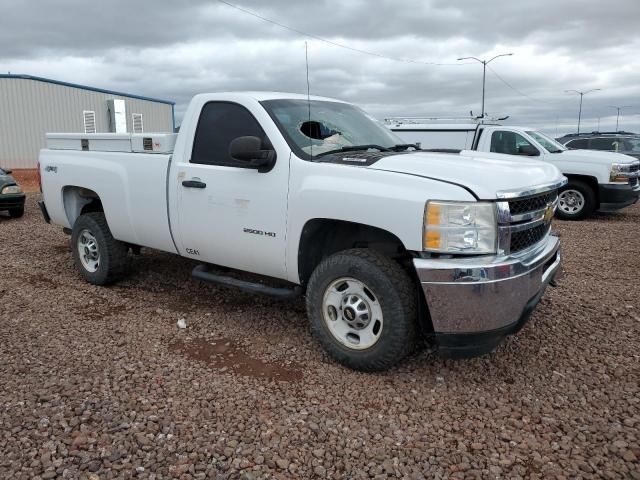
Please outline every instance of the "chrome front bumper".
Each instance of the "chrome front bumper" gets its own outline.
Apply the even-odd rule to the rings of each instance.
[[[502,256],[446,259],[428,259],[418,258],[413,260],[426,300],[436,340],[442,347],[453,346],[459,349],[479,347],[479,354],[491,350],[507,334],[514,333],[522,326],[541,297],[547,285],[561,274],[560,242],[556,236],[548,235],[543,244],[524,254],[511,257]]]

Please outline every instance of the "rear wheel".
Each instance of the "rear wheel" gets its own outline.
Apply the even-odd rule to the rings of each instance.
[[[313,332],[328,353],[344,366],[363,371],[378,371],[390,368],[412,351],[415,345],[417,332],[417,321],[415,288],[407,273],[394,261],[377,252],[364,249],[354,249],[337,253],[323,260],[313,273],[307,287],[307,308]]]
[[[106,221],[104,214],[100,212],[94,212],[79,216],[73,227],[71,240],[73,257],[76,267],[87,282],[97,285],[102,285],[110,283],[122,277],[126,273],[129,259],[127,245],[113,238]]]
[[[20,208],[15,208],[8,210],[10,217],[15,218],[19,218],[23,216],[24,214],[24,207],[18,207]]]
[[[584,182],[577,180],[570,180],[568,184],[561,189],[558,198],[558,203],[557,214],[558,218],[565,220],[580,220],[590,215],[595,211],[596,205],[596,198],[595,193],[591,187]]]

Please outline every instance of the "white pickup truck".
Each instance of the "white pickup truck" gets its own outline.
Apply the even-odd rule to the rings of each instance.
[[[222,93],[197,95],[191,101],[178,134],[48,134],[48,148],[41,151],[39,158],[43,198],[40,207],[46,220],[70,230],[73,256],[77,269],[88,282],[100,285],[116,280],[126,272],[129,251],[149,247],[199,261],[192,274],[200,280],[283,297],[305,294],[312,330],[330,355],[349,367],[367,371],[387,369],[412,351],[420,338],[426,338],[447,355],[471,356],[489,352],[507,335],[518,331],[560,269],[559,239],[550,232],[558,190],[567,181],[555,166],[536,161],[464,159],[454,165],[447,154],[417,152],[356,106],[336,100],[279,93]],[[262,275],[260,282],[221,271],[220,267]]]
[[[482,153],[484,159],[488,153],[528,156],[556,165],[568,179],[568,184],[561,189],[557,214],[561,218],[567,220],[581,220],[597,211],[613,211],[634,204],[640,194],[638,175],[640,164],[635,158],[617,153],[588,150],[570,150],[545,134],[532,128],[489,124],[465,123],[423,123],[418,119],[387,119],[388,127],[405,141],[419,142],[423,149],[447,151],[465,156],[476,156],[478,151]]]

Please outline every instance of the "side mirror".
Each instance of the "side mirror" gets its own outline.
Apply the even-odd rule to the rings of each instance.
[[[276,157],[276,152],[271,149],[262,149],[262,142],[260,138],[253,136],[244,136],[235,138],[230,144],[229,149],[229,155],[237,161],[247,162],[247,168],[255,168],[261,173],[268,172],[274,165]]]
[[[12,172],[12,170],[8,169],[4,169],[0,168],[1,172],[2,171],[7,175],[11,174]]]
[[[536,148],[531,145],[520,145],[518,148],[518,153],[519,155],[532,156],[538,156],[541,154],[540,153]]]

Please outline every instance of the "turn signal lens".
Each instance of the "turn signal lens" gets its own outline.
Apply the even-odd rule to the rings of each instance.
[[[424,236],[424,244],[426,249],[432,249],[436,250],[440,248],[441,242],[441,236],[440,232],[436,231],[425,231]]]
[[[427,206],[427,225],[440,225],[440,205],[433,203]]]

